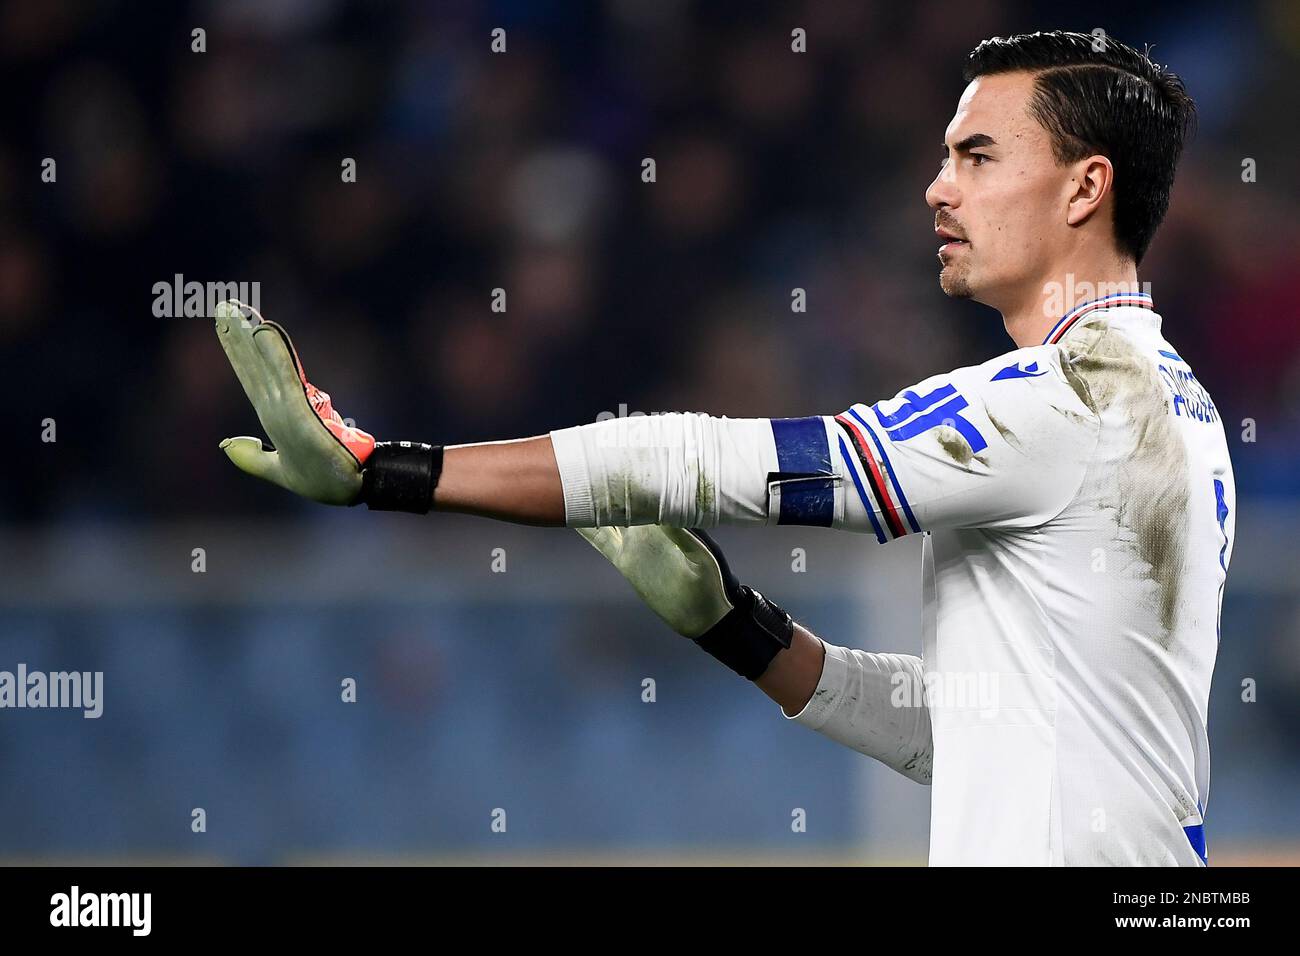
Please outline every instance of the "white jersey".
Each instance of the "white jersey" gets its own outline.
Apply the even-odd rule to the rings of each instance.
[[[1207,709],[1221,603],[1235,525],[1235,490],[1222,422],[1207,393],[1163,334],[1146,295],[1121,295],[1080,306],[1059,322],[1045,343],[925,380],[885,401],[854,405],[840,415],[793,419],[732,419],[680,414],[553,431],[571,526],[660,523],[687,527],[746,522],[793,523],[865,532],[884,542],[909,534],[924,533],[922,656],[871,654],[829,644],[820,685],[797,719],[932,786],[931,864],[1201,865],[1205,858],[1203,819],[1209,784]]]

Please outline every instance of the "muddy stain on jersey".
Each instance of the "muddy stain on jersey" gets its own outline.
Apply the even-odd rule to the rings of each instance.
[[[957,464],[966,467],[974,456],[970,446],[960,434],[952,426],[943,425],[936,429],[936,441],[945,453]]]
[[[600,482],[593,482],[593,495],[597,524],[624,527],[648,524],[662,524],[668,516],[663,513],[662,506],[666,497],[654,480],[660,467],[654,451],[633,450],[628,452],[626,467],[620,470],[611,470],[606,473],[602,489]],[[714,483],[707,475],[700,473],[697,480],[694,501],[696,516],[692,524],[715,525],[716,491]]]
[[[1061,367],[1068,384],[1082,403],[1093,412],[1097,412],[1097,406],[1089,390],[1080,373],[1070,361],[1062,360]]]
[[[1189,496],[1186,448],[1169,412],[1166,392],[1155,367],[1128,339],[1099,322],[1075,329],[1062,364],[1067,380],[1089,407],[1101,415],[1106,444],[1096,468],[1109,468],[1111,473],[1099,476],[1104,490],[1097,505],[1114,512],[1120,542],[1130,542],[1138,558],[1147,565],[1147,573],[1156,588],[1155,607],[1163,634],[1156,638],[1168,648],[1177,615],[1186,544],[1186,520]]]
[[[597,525],[626,527],[660,522],[661,495],[651,480],[654,473],[653,455],[643,451],[630,451],[625,469],[608,471],[602,476],[605,482],[593,481],[592,488]]]
[[[716,502],[715,488],[708,476],[701,472],[698,477],[695,503],[697,514],[697,522],[710,527],[714,522],[712,517]]]
[[[990,421],[999,434],[1008,445],[1018,452],[1023,453],[1023,449],[1015,433],[995,416],[991,410],[986,409],[987,414]]]
[[[1055,410],[1073,424],[1079,427],[1084,427],[1089,423],[1089,419],[1071,410],[1053,406]]]

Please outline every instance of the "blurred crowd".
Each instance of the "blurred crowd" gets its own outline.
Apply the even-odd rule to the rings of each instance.
[[[995,312],[941,295],[924,190],[937,168],[940,138],[960,92],[963,57],[983,36],[1041,28],[1106,29],[1180,71],[1200,106],[1201,126],[1185,158],[1170,215],[1142,269],[1170,335],[1215,397],[1230,432],[1255,419],[1255,443],[1232,442],[1242,492],[1295,495],[1300,454],[1300,326],[1290,287],[1300,267],[1294,156],[1300,17],[1289,3],[1139,5],[1097,12],[1099,23],[1066,22],[1045,5],[1011,0],[897,7],[844,0],[738,5],[632,0],[595,4],[548,2],[348,3],[332,0],[141,3],[2,2],[0,52],[6,77],[0,159],[0,341],[7,403],[29,466],[4,470],[5,506],[15,521],[211,515],[301,507],[236,479],[215,448],[222,437],[258,429],[205,319],[153,317],[155,282],[259,282],[262,311],[290,328],[310,374],[346,416],[379,435],[450,443],[522,436],[620,411],[692,410],[767,417],[837,412],[854,401],[875,401],[928,374],[984,360],[1011,346]],[[32,435],[50,418],[58,437],[29,458]],[[792,28],[807,30],[807,54],[791,52]],[[806,289],[807,312],[791,311],[793,288]],[[57,181],[41,181],[44,158],[56,159]],[[642,181],[643,158],[656,159],[656,182]],[[506,290],[506,311],[492,311],[495,288]],[[343,182],[343,160],[355,160],[356,182]],[[492,30],[500,27],[507,49],[492,53]]]

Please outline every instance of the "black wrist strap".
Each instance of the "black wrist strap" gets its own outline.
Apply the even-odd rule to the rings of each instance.
[[[740,584],[733,597],[735,607],[696,642],[699,646],[741,676],[753,681],[761,677],[779,651],[791,647],[795,623],[787,612],[754,589]]]
[[[443,458],[443,446],[407,441],[393,442],[378,442],[365,464],[361,491],[355,504],[364,502],[370,510],[401,511],[425,515],[431,510],[433,493],[441,473]]]

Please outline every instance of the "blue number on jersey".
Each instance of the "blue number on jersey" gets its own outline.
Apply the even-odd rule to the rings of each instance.
[[[887,414],[881,411],[879,402],[872,407],[878,420],[892,441],[905,441],[934,428],[946,425],[958,431],[969,445],[973,454],[985,449],[988,443],[973,424],[961,416],[960,412],[969,406],[967,400],[950,384],[945,384],[922,396],[909,389],[902,393],[904,400],[893,413]]]

